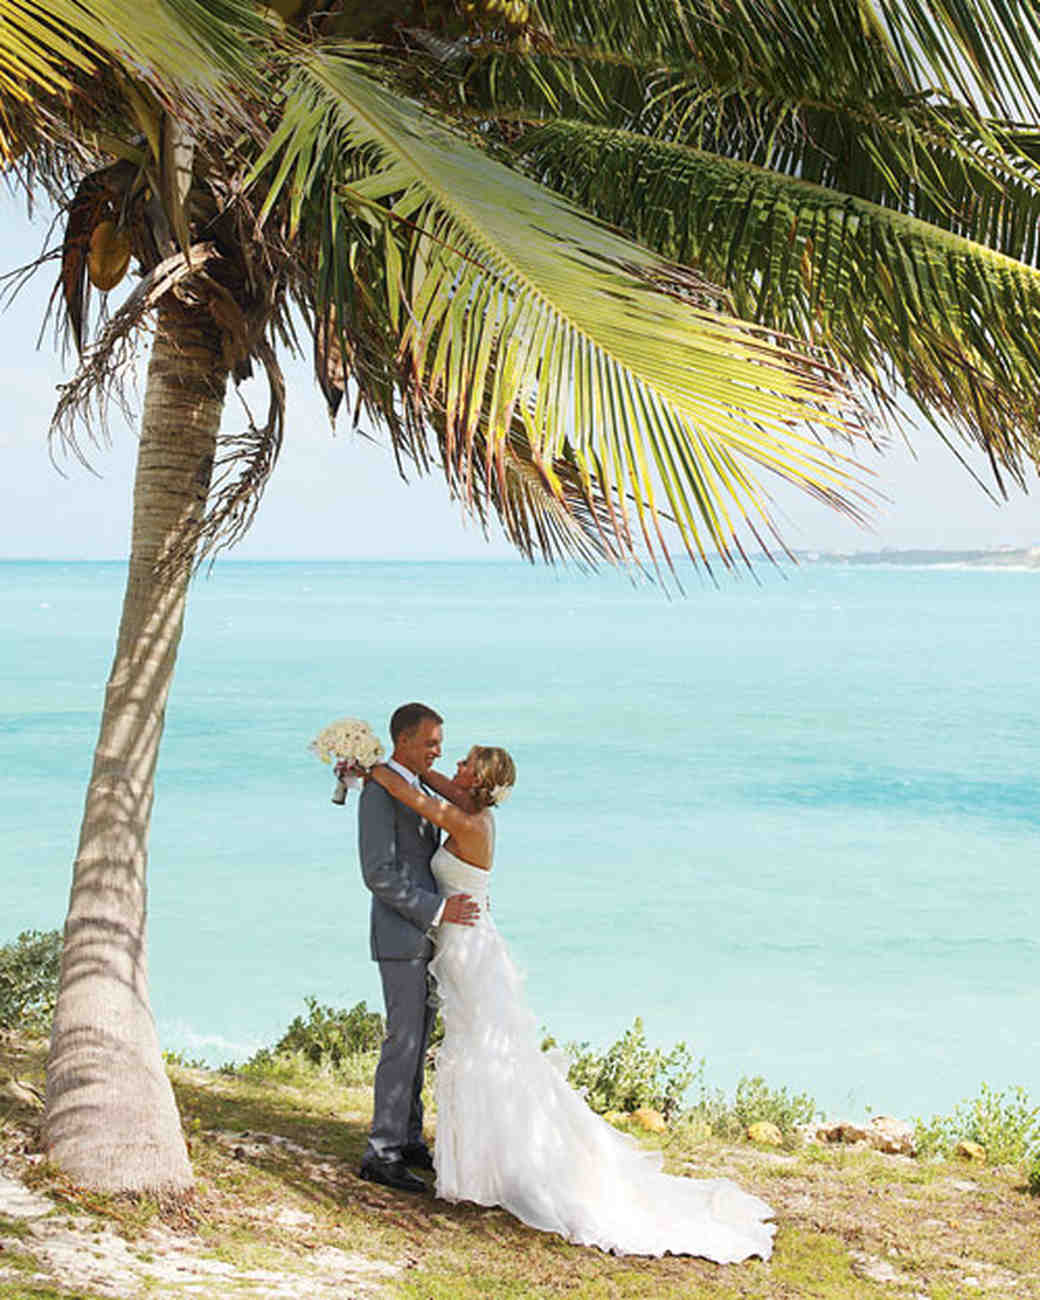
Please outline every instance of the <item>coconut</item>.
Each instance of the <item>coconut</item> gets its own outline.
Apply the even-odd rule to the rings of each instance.
[[[119,228],[112,220],[104,220],[96,226],[91,235],[88,257],[88,273],[91,284],[103,291],[108,291],[117,285],[126,274],[131,254],[130,240],[126,230]]]

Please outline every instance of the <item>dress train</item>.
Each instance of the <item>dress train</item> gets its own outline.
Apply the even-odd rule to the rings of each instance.
[[[521,977],[487,909],[488,873],[462,861],[441,847],[431,865],[442,893],[466,892],[483,905],[475,927],[442,926],[431,968],[445,1025],[445,1038],[438,1052],[435,1085],[438,1120],[434,1157],[438,1197],[504,1208],[535,1229],[558,1233],[571,1242],[627,1255],[692,1254],[723,1263],[770,1256],[775,1229],[770,1206],[726,1179],[693,1179],[662,1174],[663,1157],[605,1122],[567,1082],[558,1054],[541,1052],[534,1015],[527,1006]]]

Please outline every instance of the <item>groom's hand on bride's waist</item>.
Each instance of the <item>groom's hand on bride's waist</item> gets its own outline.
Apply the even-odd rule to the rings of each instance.
[[[469,926],[474,925],[480,913],[480,905],[472,899],[471,895],[459,893],[448,897],[440,920],[441,924],[448,922]]]

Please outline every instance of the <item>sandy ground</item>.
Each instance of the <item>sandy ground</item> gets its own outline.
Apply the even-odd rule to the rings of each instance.
[[[51,1200],[26,1188],[7,1168],[0,1171],[0,1281],[40,1284],[121,1300],[135,1300],[139,1295],[163,1296],[239,1297],[243,1300],[339,1300],[376,1295],[383,1281],[399,1272],[395,1266],[327,1246],[313,1252],[299,1271],[281,1273],[257,1269],[244,1269],[216,1258],[198,1238],[156,1223],[130,1243],[107,1224],[88,1215],[62,1213]],[[272,1224],[306,1231],[313,1217],[293,1207],[269,1207]],[[26,1268],[26,1255],[37,1261],[36,1269]],[[10,1265],[4,1257],[20,1262]]]

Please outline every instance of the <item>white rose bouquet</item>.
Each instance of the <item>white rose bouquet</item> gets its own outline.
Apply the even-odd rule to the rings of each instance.
[[[309,748],[323,763],[330,764],[335,760],[345,760],[353,767],[369,770],[383,758],[385,750],[366,721],[353,718],[343,718],[326,726],[310,743]],[[345,780],[339,777],[332,799],[333,803],[344,804],[348,789],[357,784],[356,779],[349,777]]]

